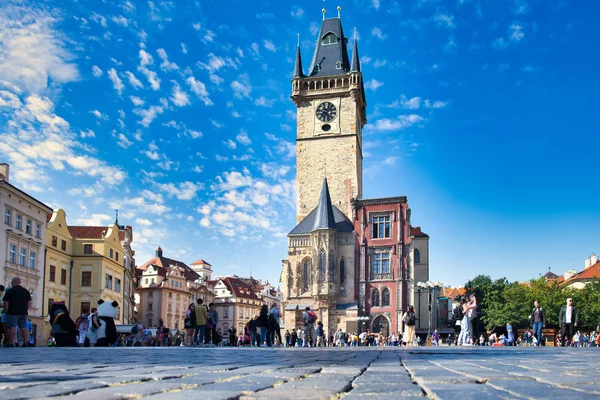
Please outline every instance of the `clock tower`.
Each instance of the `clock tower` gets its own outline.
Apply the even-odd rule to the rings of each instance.
[[[292,98],[297,108],[297,134],[296,138],[297,160],[297,173],[296,177],[297,193],[297,224],[318,206],[324,173],[328,180],[332,204],[341,210],[352,221],[352,211],[351,198],[362,198],[362,129],[366,122],[366,103],[362,75],[360,67],[356,37],[353,38],[353,48],[351,61],[348,56],[348,41],[343,32],[341,21],[338,13],[338,18],[323,19],[310,67],[305,74],[303,70],[300,46],[298,45],[292,85]]]

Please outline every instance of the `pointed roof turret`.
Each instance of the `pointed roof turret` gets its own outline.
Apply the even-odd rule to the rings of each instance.
[[[305,76],[303,72],[302,62],[301,55],[300,47],[300,43],[298,42],[298,44],[296,58],[294,69],[293,78],[300,78]],[[299,40],[299,34],[298,36],[298,40]]]
[[[356,28],[354,28],[354,39],[353,48],[351,70],[353,72],[360,72],[360,63],[359,59],[357,42],[356,35]]]
[[[314,223],[312,229],[313,231],[321,229],[329,229],[336,230],[336,226],[333,207],[329,191],[326,176],[324,179],[321,191],[319,202],[317,207],[315,210],[315,214]]]
[[[350,71],[350,62],[348,57],[347,46],[348,39],[344,35],[340,18],[323,19],[310,68],[307,75],[311,77],[318,76],[329,76],[344,75]]]

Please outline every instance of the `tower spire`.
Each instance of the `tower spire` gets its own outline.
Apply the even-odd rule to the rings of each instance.
[[[115,223],[113,224],[118,225],[119,225],[118,220],[118,211],[120,210],[116,209],[115,208],[116,216]]]
[[[296,58],[294,69],[293,78],[299,78],[304,77],[302,63],[300,47],[300,34],[298,34],[298,42]]]
[[[353,50],[351,67],[351,71],[354,72],[360,72],[360,64],[358,52],[356,27],[355,29],[354,27],[354,37]]]
[[[329,191],[326,176],[323,181],[319,202],[315,212],[315,218],[312,230],[327,229],[331,229],[336,230],[335,218],[334,215],[333,208]]]

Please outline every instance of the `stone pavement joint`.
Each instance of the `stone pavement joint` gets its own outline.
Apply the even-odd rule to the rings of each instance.
[[[3,367],[0,373],[0,388],[3,398],[18,399],[36,398],[71,399],[83,398],[108,400],[129,398],[164,399],[166,395],[171,400],[199,397],[210,399],[341,399],[345,400],[370,399],[396,399],[400,397],[415,397],[437,399],[476,399],[487,398],[510,399],[567,398],[571,399],[600,397],[600,384],[596,383],[600,368],[596,361],[598,353],[596,348],[571,349],[561,348],[414,348],[382,347],[288,349],[282,348],[169,348],[37,348],[0,350]]]

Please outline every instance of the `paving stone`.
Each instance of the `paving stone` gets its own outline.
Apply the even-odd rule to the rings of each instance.
[[[497,389],[501,389],[516,395],[520,395],[532,398],[557,399],[580,399],[589,398],[591,394],[569,389],[561,388],[557,386],[535,381],[526,381],[522,380],[516,381],[509,381],[505,380],[497,381],[487,381],[486,386],[490,386]]]
[[[509,399],[522,398],[506,392],[498,390],[490,386],[482,384],[453,384],[449,385],[436,383],[437,384],[426,384],[422,386],[428,396],[433,399],[455,400],[469,400],[492,399]]]

